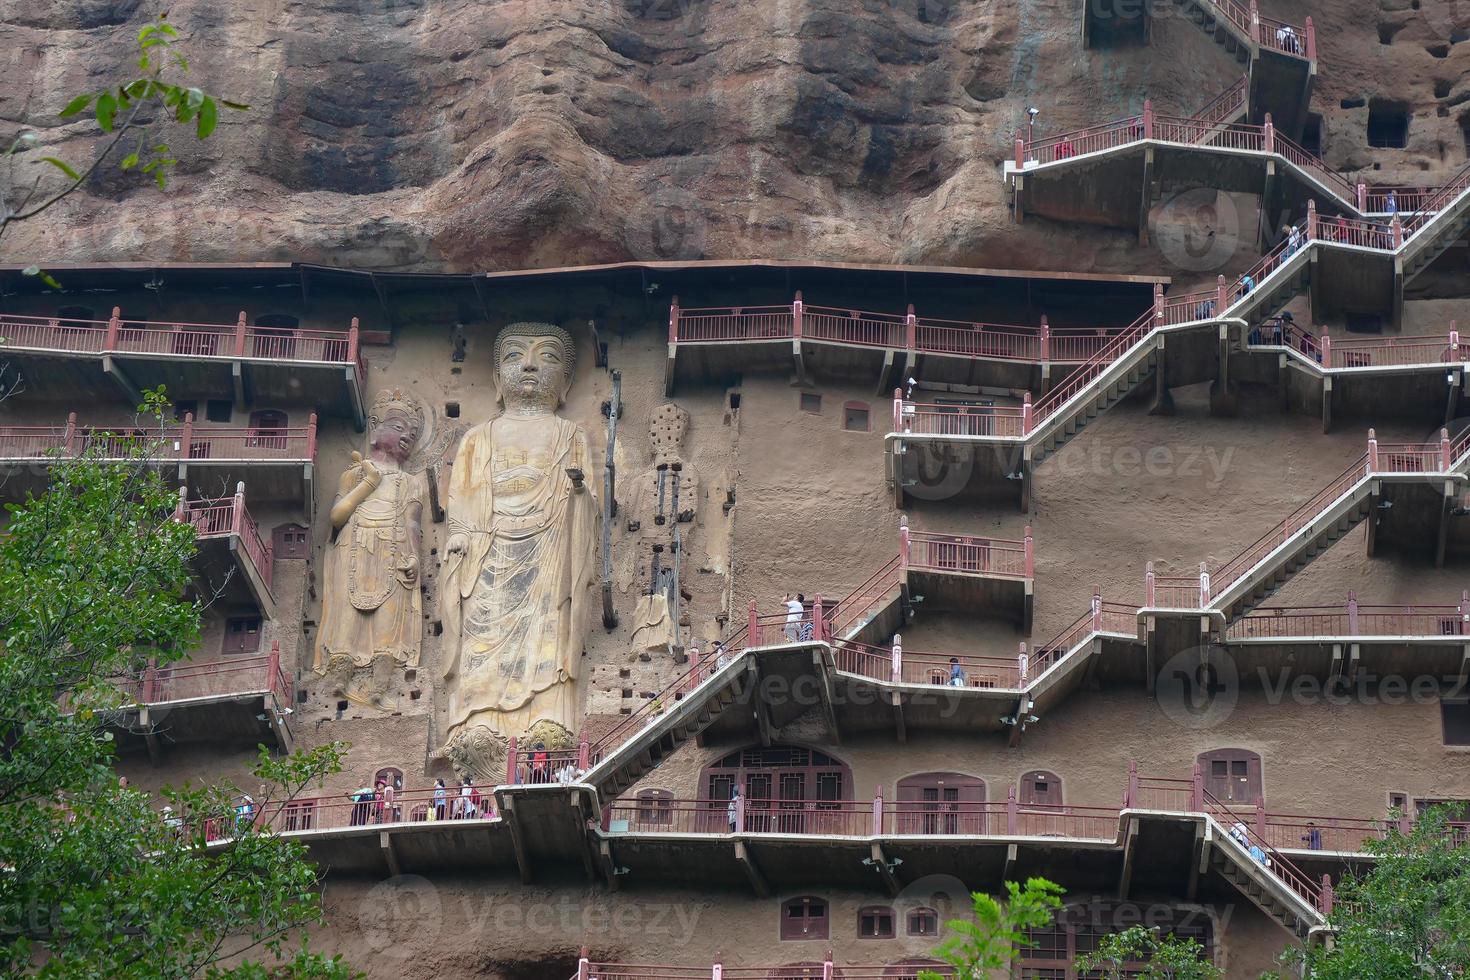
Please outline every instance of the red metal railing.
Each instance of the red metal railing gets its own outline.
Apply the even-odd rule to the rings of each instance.
[[[794,321],[792,306],[737,307],[726,309],[680,309],[676,300],[671,308],[670,329],[670,340],[685,343],[788,339],[793,337]]]
[[[449,821],[497,819],[494,807],[493,787],[472,785],[472,790],[479,795],[479,804],[471,806],[469,799],[461,795],[461,786],[448,786],[440,796],[435,789],[397,790],[391,803],[381,797],[355,801],[349,795],[305,797],[266,806],[256,817],[258,825],[283,833],[402,823],[418,823],[442,820]],[[230,829],[227,825],[213,834],[213,838],[229,837]]]
[[[1460,605],[1408,605],[1404,606],[1360,605],[1350,592],[1349,600],[1342,606],[1272,607],[1254,609],[1229,627],[1227,637],[1233,639],[1320,636],[1409,636],[1422,637],[1470,635],[1470,598],[1462,597]]]
[[[125,697],[128,704],[155,705],[192,700],[226,697],[261,692],[274,696],[278,707],[288,707],[294,702],[294,682],[282,666],[279,642],[275,642],[268,654],[203,663],[182,662],[159,666],[154,664],[130,673],[110,678],[109,682]]]
[[[1403,221],[1403,228],[1406,234],[1416,233],[1439,212],[1444,210],[1470,187],[1470,164],[1466,164],[1450,180],[1433,192],[1411,216]]]
[[[149,354],[168,356],[238,358],[308,363],[358,364],[359,353],[357,320],[346,332],[249,326],[243,311],[235,325],[123,321],[116,307],[106,322],[0,314],[0,334],[6,347],[88,353]]]
[[[1269,321],[1250,332],[1249,343],[1256,346],[1287,346],[1326,367],[1344,369],[1372,367],[1429,365],[1462,361],[1470,352],[1470,348],[1462,346],[1456,324],[1452,321],[1450,329],[1445,335],[1336,339],[1327,334],[1317,337],[1295,325]]]
[[[976,406],[941,404],[925,404],[904,401],[897,395],[897,414],[900,425],[897,431],[913,435],[1020,437],[1026,433],[1027,410],[1023,407],[1005,406]]]
[[[272,582],[273,566],[272,548],[260,536],[258,525],[245,508],[243,483],[231,499],[186,501],[181,494],[180,504],[175,514],[176,519],[193,525],[199,539],[234,535],[239,537],[242,547],[268,588]]]
[[[1267,860],[1265,867],[1283,882],[1313,909],[1321,910],[1323,893],[1321,888],[1273,846],[1259,827],[1253,827],[1244,821],[1239,814],[1229,806],[1219,801],[1208,792],[1203,791],[1204,810],[1225,826],[1230,828],[1230,837],[1248,851],[1253,844],[1263,852]]]
[[[885,682],[990,689],[1017,689],[1022,683],[1020,660],[1016,658],[1002,658],[963,654],[927,653],[903,649],[901,642],[888,647],[876,646],[849,641],[834,643],[834,660],[836,669]]]
[[[841,639],[859,625],[861,621],[899,585],[902,562],[902,556],[896,556],[881,567],[847,596],[836,603],[830,616],[827,634]]]
[[[65,426],[0,426],[0,459],[43,459],[63,455],[90,453],[99,458],[116,460],[131,459],[174,460],[313,461],[315,456],[317,419],[313,412],[307,426],[262,429],[194,425],[192,413],[186,415],[183,425],[169,425],[157,429],[79,425],[74,411]]]
[[[1034,546],[1029,527],[1024,540],[990,539],[971,536],[949,535],[912,531],[900,538],[907,547],[906,560],[911,569],[984,575],[1030,577],[1034,575]]]
[[[916,321],[913,349],[920,352],[958,355],[982,358],[1036,362],[1044,360],[1041,329],[1026,326],[941,320],[924,318]]]
[[[884,966],[834,966],[830,949],[824,961],[759,967],[725,966],[718,957],[714,963],[697,965],[639,964],[592,962],[584,947],[577,971],[568,980],[832,980],[916,980],[920,971],[946,977],[956,977],[955,967],[925,959],[908,961]]]
[[[801,310],[801,336],[805,339],[837,342],[854,345],[887,348],[903,348],[908,346],[908,318],[902,314],[878,313],[811,306],[803,306]]]

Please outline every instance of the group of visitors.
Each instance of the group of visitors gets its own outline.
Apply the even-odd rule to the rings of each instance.
[[[451,797],[444,778],[436,778],[432,795],[432,804],[424,809],[421,815],[416,812],[412,819],[433,821],[451,819],[494,819],[496,815],[493,804],[473,783],[470,777],[463,777],[456,796]],[[373,786],[364,785],[346,795],[353,804],[348,826],[362,826],[399,822],[404,819],[402,804],[398,797],[401,788],[396,781],[390,782],[379,777]]]
[[[794,596],[788,592],[785,598],[786,617],[784,631],[785,638],[791,642],[806,642],[811,640],[814,634],[813,625],[812,604],[808,602],[804,594],[798,593]]]
[[[1272,863],[1264,850],[1259,844],[1250,840],[1249,832],[1244,823],[1238,821],[1230,828],[1229,836],[1246,849],[1252,858],[1264,867],[1269,869]]]

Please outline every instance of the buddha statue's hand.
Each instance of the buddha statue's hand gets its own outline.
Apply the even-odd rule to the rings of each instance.
[[[367,484],[370,489],[375,489],[380,485],[382,478],[382,473],[371,459],[364,458],[361,453],[355,451],[352,453],[353,467],[359,472],[361,481]]]
[[[466,553],[468,546],[468,535],[462,532],[455,532],[449,537],[445,547],[446,557],[451,556],[462,556]]]

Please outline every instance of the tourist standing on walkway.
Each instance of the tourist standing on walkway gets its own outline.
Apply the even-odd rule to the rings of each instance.
[[[799,638],[800,626],[804,613],[804,595],[798,593],[794,598],[788,593],[784,603],[787,613],[784,629],[784,636],[791,642],[797,642]]]

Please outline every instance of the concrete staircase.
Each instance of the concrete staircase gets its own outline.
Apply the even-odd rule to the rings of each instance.
[[[1218,5],[1210,0],[1174,0],[1175,5],[1208,36],[1234,56],[1240,64],[1249,64],[1252,54],[1248,36],[1224,14]]]
[[[1299,530],[1287,534],[1285,523],[1272,530],[1262,542],[1280,538],[1280,543],[1244,569],[1215,596],[1213,606],[1223,612],[1227,623],[1235,622],[1278,591],[1280,587],[1368,517],[1373,507],[1373,481],[1365,476],[1329,502]],[[1259,544],[1247,551],[1247,555],[1264,546]]]
[[[1037,464],[1059,450],[1101,414],[1124,398],[1153,374],[1159,355],[1156,336],[1148,336],[1127,351],[1103,371],[1095,381],[1083,387],[1078,393],[1061,404],[1056,411],[1038,426],[1033,434],[1032,458]]]
[[[1407,281],[1428,266],[1463,237],[1470,228],[1470,167],[1466,167],[1447,187],[1445,198],[1438,211],[1402,245],[1403,277]],[[1456,190],[1456,185],[1467,185]]]
[[[1210,866],[1228,880],[1260,910],[1290,932],[1304,939],[1311,929],[1324,923],[1323,917],[1268,869],[1258,864],[1242,849],[1227,837],[1211,849]]]
[[[702,732],[732,706],[744,700],[751,690],[747,665],[752,662],[753,653],[747,650],[681,698],[663,714],[646,721],[614,747],[602,750],[602,757],[591,767],[582,780],[595,786],[604,802],[613,800],[682,746]],[[630,716],[630,727],[639,723]]]

